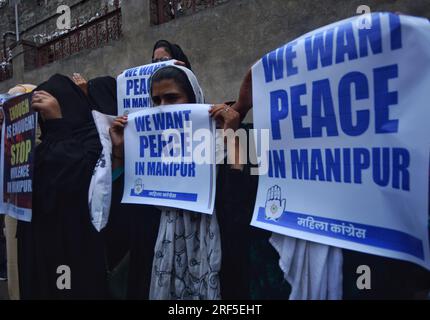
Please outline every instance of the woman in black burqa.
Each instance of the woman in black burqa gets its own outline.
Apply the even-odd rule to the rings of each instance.
[[[133,208],[137,210],[136,206],[123,204],[121,202],[123,191],[124,181],[123,177],[114,180],[112,184],[112,197],[109,218],[107,225],[102,231],[106,247],[106,260],[108,269],[111,274],[117,270],[119,265],[124,265],[124,258],[127,262],[127,254],[130,250],[130,243],[131,229],[133,229]],[[89,80],[86,85],[86,92],[91,103],[91,109],[108,115],[115,116],[118,114],[117,107],[117,87],[115,78],[108,76],[103,76]],[[112,294],[111,298],[124,298],[124,296],[118,297],[116,289],[113,294],[111,289]],[[122,283],[123,288],[127,285]]]
[[[33,215],[31,223],[19,222],[17,234],[18,239],[19,257],[20,290],[22,299],[98,299],[106,297],[106,271],[103,241],[101,235],[96,231],[91,222],[88,204],[88,189],[95,165],[102,149],[97,131],[91,114],[90,101],[80,89],[68,77],[56,74],[36,89],[32,101],[32,107],[39,112],[39,118],[42,133],[41,144],[36,147],[33,187]],[[70,284],[66,277],[70,267]]]

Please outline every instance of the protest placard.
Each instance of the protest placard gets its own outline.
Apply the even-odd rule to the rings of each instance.
[[[19,220],[27,221],[31,221],[32,207],[32,191],[33,167],[37,120],[37,116],[31,107],[31,94],[24,94],[7,100],[3,105],[4,117],[4,137],[2,140],[3,155],[2,162],[2,170],[3,178],[2,182],[3,192],[3,197],[2,212],[11,216]]]
[[[209,105],[192,104],[164,106],[142,110],[129,115],[125,133],[125,184],[123,198],[123,203],[136,203],[178,208],[209,214],[213,213],[215,190],[215,123],[208,115]]]
[[[426,19],[384,13],[372,13],[371,28],[361,28],[362,17],[354,17],[321,28],[307,34],[266,55],[253,66],[254,126],[258,129],[270,129],[270,150],[268,154],[269,171],[260,177],[258,192],[252,225],[293,237],[364,252],[410,261],[430,269],[428,226],[429,157],[430,135],[429,117],[430,59],[430,22]]]
[[[152,74],[162,67],[168,65],[173,65],[176,60],[170,60],[168,61],[160,62],[141,66],[128,69],[121,73],[117,78],[117,95],[118,115],[122,115],[141,110],[152,106],[152,101],[150,95],[150,78]]]

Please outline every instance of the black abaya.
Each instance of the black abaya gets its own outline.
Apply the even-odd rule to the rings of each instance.
[[[33,188],[33,215],[31,223],[19,222],[18,231],[20,286],[22,299],[98,299],[106,297],[106,272],[103,241],[101,235],[96,231],[91,222],[88,204],[88,189],[94,168],[101,151],[101,143],[90,112],[90,102],[80,89],[67,77],[60,75],[54,75],[46,82],[39,86],[36,90],[45,90],[57,99],[61,107],[62,119],[41,121],[42,141],[36,148]],[[71,274],[71,288],[62,290],[57,287],[57,280],[62,274],[57,273],[58,266],[69,266]]]
[[[88,81],[88,96],[90,100],[92,109],[108,115],[112,115],[116,116],[118,114],[117,107],[117,89],[116,82],[115,78],[109,76],[105,76],[92,79]]]

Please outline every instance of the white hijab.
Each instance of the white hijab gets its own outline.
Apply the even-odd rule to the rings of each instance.
[[[162,207],[159,231],[154,251],[149,300],[214,300],[221,299],[219,275],[221,264],[221,244],[219,228],[215,212],[211,215],[207,215],[173,208]],[[196,103],[204,103],[204,98],[202,90],[193,72],[186,68],[174,65],[165,67],[175,67],[185,72],[193,89],[196,99]]]

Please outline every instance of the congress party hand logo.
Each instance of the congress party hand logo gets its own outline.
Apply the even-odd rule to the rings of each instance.
[[[285,209],[286,200],[285,199],[281,199],[281,188],[276,185],[268,189],[265,208],[265,213],[266,219],[271,220],[278,220],[282,215]]]
[[[135,181],[134,190],[135,194],[139,195],[143,190],[143,183],[141,179],[136,179]]]

